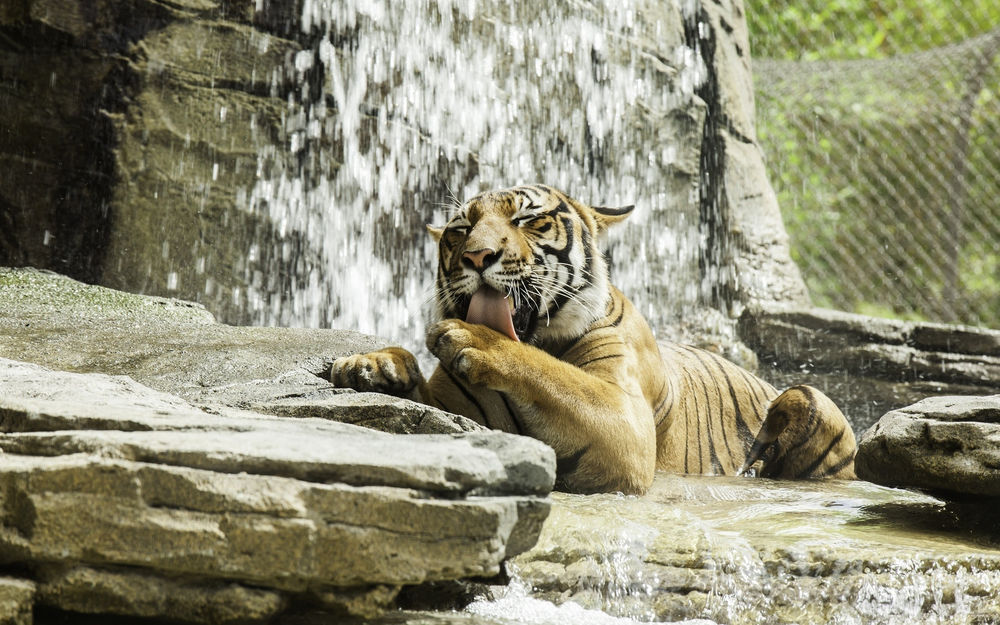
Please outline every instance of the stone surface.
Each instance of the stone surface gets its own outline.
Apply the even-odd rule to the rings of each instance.
[[[783,306],[750,307],[744,311],[738,323],[738,336],[759,355],[763,375],[780,387],[807,382],[823,390],[842,408],[858,435],[884,413],[909,405],[929,395],[979,395],[1000,392],[1000,331],[942,324],[885,319],[831,310]]]
[[[552,451],[534,440],[486,432],[439,435],[397,436],[311,417],[281,418],[234,410],[217,414],[203,412],[177,398],[147,389],[126,378],[50,371],[34,365],[0,359],[1,478],[5,524],[0,533],[0,559],[39,567],[39,601],[67,610],[165,617],[198,622],[268,620],[295,596],[382,584],[390,588],[427,581],[495,575],[501,561],[533,545],[549,506],[543,499],[555,477]]]
[[[43,566],[38,569],[40,581],[38,599],[40,603],[51,606],[58,606],[64,610],[87,614],[113,614],[131,617],[164,618],[187,622],[226,624],[230,623],[267,622],[287,608],[288,600],[282,593],[228,582],[199,581],[195,583],[135,570],[94,568],[81,566]]]
[[[483,426],[461,416],[447,413],[407,399],[388,397],[380,394],[347,392],[342,389],[324,389],[306,394],[253,403],[253,410],[264,413],[290,417],[317,417],[361,426],[382,431],[403,434],[448,434],[483,430]]]
[[[925,489],[960,498],[1000,497],[1000,395],[982,397],[933,397],[886,414],[861,437],[856,462],[859,477],[885,485]]]
[[[642,497],[553,494],[553,509],[536,547],[512,560],[515,587],[531,588],[530,597],[560,604],[571,601],[584,607],[642,621],[672,621],[695,618],[736,625],[765,622],[778,624],[875,623],[989,623],[1000,611],[1000,541],[991,508],[969,508],[863,482],[781,482],[733,478],[658,475],[649,493]],[[497,590],[514,612],[516,590]]]
[[[433,581],[497,575],[503,561],[533,546],[548,510],[547,495],[554,480],[554,453],[539,441],[486,430],[460,417],[389,396],[344,392],[319,377],[333,356],[379,346],[378,340],[349,332],[234,327],[218,324],[199,305],[126,294],[37,271],[0,269],[0,468],[0,562],[21,567],[36,586],[39,605],[71,612],[164,618],[187,622],[265,622],[292,608],[311,605],[324,612],[369,617],[391,606],[400,587]]]
[[[689,42],[705,59],[707,76],[696,92],[707,105],[701,156],[701,221],[709,226],[711,243],[706,252],[708,280],[715,283],[712,304],[728,312],[732,306],[771,304],[775,303],[809,305],[809,297],[802,277],[789,252],[788,240],[775,193],[766,173],[763,153],[756,137],[754,100],[749,39],[742,0],[721,0],[698,4],[696,35],[687,37]]]
[[[0,580],[0,622],[11,625],[32,625],[32,608],[36,591],[36,585],[33,581],[4,576]]]
[[[123,374],[159,390],[187,397],[215,396],[223,403],[230,401],[223,387],[240,384],[269,386],[261,395],[279,391],[283,382],[290,393],[305,383],[319,385],[318,378],[296,374],[321,373],[333,358],[359,351],[368,351],[385,345],[384,341],[354,332],[279,328],[240,327],[218,324],[201,306],[178,300],[146,297],[80,283],[63,276],[34,270],[0,268],[0,304],[4,313],[0,318],[0,357],[37,363],[58,369]]]

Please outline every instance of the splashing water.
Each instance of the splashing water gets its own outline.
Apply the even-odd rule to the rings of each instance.
[[[960,510],[926,496],[889,489],[862,482],[783,482],[759,479],[658,475],[649,493],[642,497],[552,494],[554,506],[537,545],[508,565],[514,584],[495,599],[477,601],[471,608],[476,614],[507,615],[512,623],[534,623],[557,606],[579,616],[576,623],[667,622],[700,619],[735,625],[808,624],[871,625],[934,625],[994,622],[1000,603],[1000,552],[995,547],[996,530],[991,517]]]
[[[705,66],[697,52],[684,44],[684,16],[678,6],[642,7],[638,1],[609,0],[590,5],[475,0],[445,1],[305,0],[300,27],[317,44],[294,59],[301,93],[290,101],[285,124],[290,143],[259,155],[259,182],[247,193],[247,209],[267,218],[278,227],[268,276],[248,294],[254,324],[347,328],[382,335],[412,346],[425,325],[437,253],[422,225],[443,222],[455,204],[483,190],[544,181],[592,204],[638,206],[630,223],[609,236],[614,281],[627,289],[654,324],[695,304],[702,289],[698,260],[705,238],[699,225],[698,168],[703,104],[692,95],[705,78]]]

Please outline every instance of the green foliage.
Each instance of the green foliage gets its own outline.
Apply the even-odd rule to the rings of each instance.
[[[810,0],[769,0],[747,3],[747,17],[753,57],[789,60],[878,59],[933,48],[965,40],[989,31],[1000,23],[1000,3],[987,0]]]
[[[999,54],[975,96],[971,123],[961,123],[960,111],[983,40],[968,47],[951,46],[1000,27],[1000,2],[920,0],[781,0],[748,5],[758,110],[758,133],[792,242],[792,250],[817,305],[905,318],[955,321],[1000,327],[1000,204],[1000,60]]]

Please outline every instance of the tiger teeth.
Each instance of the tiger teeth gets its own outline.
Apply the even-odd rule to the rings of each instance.
[[[506,297],[505,300],[507,301],[508,307],[511,313],[513,313],[515,309],[515,305],[511,297]]]

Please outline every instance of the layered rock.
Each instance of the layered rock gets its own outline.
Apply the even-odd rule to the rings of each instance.
[[[740,338],[757,353],[765,375],[780,386],[808,383],[820,388],[839,404],[859,435],[885,413],[911,404],[931,395],[980,395],[1000,392],[1000,331],[963,326],[876,318],[830,310],[781,306],[748,308],[740,318],[738,330]]]
[[[283,141],[286,96],[294,88],[285,75],[291,58],[302,46],[282,36],[288,25],[271,10],[254,11],[253,4],[189,0],[167,3],[143,0],[125,6],[112,2],[29,0],[0,9],[0,29],[4,47],[2,108],[8,113],[0,123],[3,140],[0,156],[6,174],[0,184],[0,264],[22,264],[54,269],[73,276],[133,290],[204,297],[224,313],[242,298],[233,294],[256,269],[246,259],[248,239],[270,237],[271,224],[235,207],[235,199],[261,174],[260,150]]]
[[[487,431],[460,417],[387,396],[343,392],[318,377],[329,357],[371,347],[372,340],[352,333],[232,327],[216,324],[202,308],[175,301],[129,295],[34,271],[2,270],[0,278],[0,330],[0,517],[0,561],[16,565],[26,578],[1,585],[15,615],[35,604],[75,612],[152,617],[207,623],[266,621],[285,611],[306,606],[370,616],[391,605],[401,586],[498,574],[501,562],[533,545],[549,508],[545,497],[554,481],[554,454],[536,440]],[[339,421],[344,420],[399,432],[423,432],[406,437]],[[58,371],[26,360],[78,371]]]
[[[878,483],[893,486],[925,489],[962,499],[980,499],[984,497],[1000,497],[1000,394],[986,397],[932,397],[886,414],[860,438],[856,464],[859,477]]]
[[[863,482],[774,482],[767,480],[659,475],[645,497],[553,495],[553,509],[536,547],[513,560],[514,577],[534,598],[560,603],[569,602],[642,622],[705,618],[714,623],[824,624],[834,622],[989,623],[1000,610],[1000,549],[992,509],[974,509]],[[492,615],[515,611],[517,590],[498,590],[497,610],[488,602],[471,608]]]

